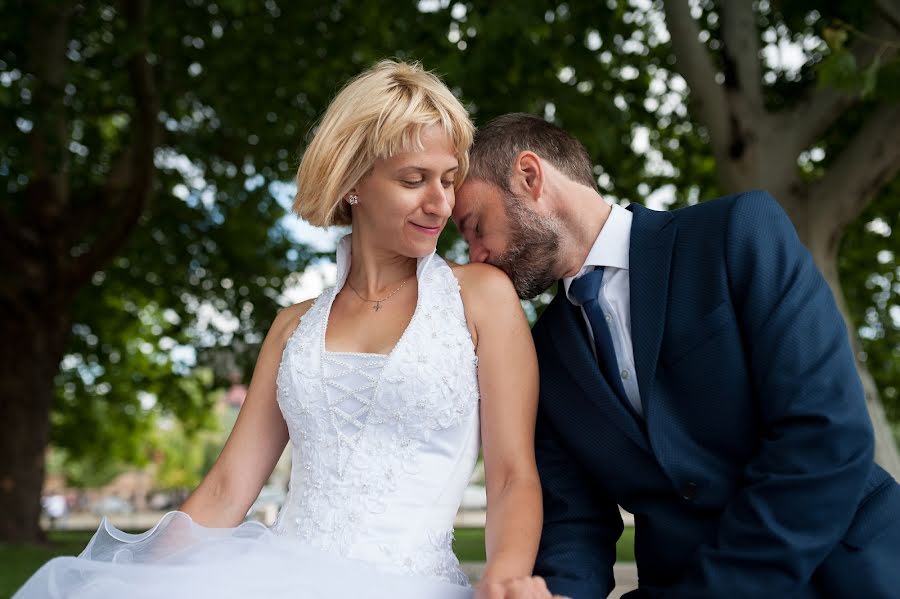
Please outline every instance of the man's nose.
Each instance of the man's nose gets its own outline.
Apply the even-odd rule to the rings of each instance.
[[[470,260],[472,262],[482,263],[486,261],[488,256],[488,252],[487,251],[482,244],[476,241],[474,241],[469,244],[469,248]]]

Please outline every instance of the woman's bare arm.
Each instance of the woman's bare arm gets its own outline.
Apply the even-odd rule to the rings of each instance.
[[[287,427],[276,401],[276,376],[285,344],[297,325],[300,318],[312,304],[312,300],[282,309],[275,319],[262,345],[247,394],[234,427],[215,463],[197,488],[180,508],[196,522],[207,527],[233,527],[243,521],[250,506],[257,497],[263,485],[270,475],[288,440]]]
[[[534,455],[534,433],[538,391],[537,359],[528,324],[510,280],[499,270],[485,264],[472,264],[458,269],[467,316],[474,327],[477,341],[478,373],[481,398],[481,429],[488,501],[486,532],[487,561],[480,588],[495,583],[506,583],[531,576],[540,537],[542,521],[541,489]]]

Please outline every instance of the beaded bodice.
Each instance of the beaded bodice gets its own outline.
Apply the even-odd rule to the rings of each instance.
[[[477,361],[465,317],[458,283],[448,264],[435,254],[417,260],[418,298],[412,320],[389,355],[330,352],[325,350],[325,331],[332,303],[345,282],[351,261],[349,235],[338,245],[336,286],[322,293],[302,319],[285,346],[277,377],[277,398],[289,429],[294,450],[289,495],[273,527],[275,533],[293,536],[323,550],[379,564],[389,570],[440,577],[458,583],[466,583],[451,549],[453,522],[476,460],[479,447]]]

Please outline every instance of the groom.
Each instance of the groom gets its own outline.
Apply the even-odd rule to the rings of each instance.
[[[696,598],[781,597],[900,597],[900,486],[873,461],[873,436],[845,327],[829,289],[778,203],[764,191],[752,191],[669,212],[605,204],[596,190],[591,161],[580,143],[556,126],[524,113],[497,118],[477,132],[468,179],[458,191],[453,217],[470,246],[471,260],[492,263],[509,274],[522,298],[535,297],[559,281],[555,297],[533,328],[541,379],[536,451],[544,493],[545,522],[535,572],[545,577],[552,592],[580,599],[605,597],[614,586],[615,543],[624,529],[617,503],[635,516],[635,553],[641,584],[634,597]]]

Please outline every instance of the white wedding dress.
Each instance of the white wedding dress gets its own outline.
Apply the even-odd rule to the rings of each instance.
[[[325,349],[325,330],[333,301],[349,272],[350,236],[339,244],[337,285],[323,293],[306,313],[285,346],[277,378],[277,400],[289,429],[293,447],[289,495],[272,528],[251,522],[229,529],[203,528],[183,512],[168,512],[153,529],[138,535],[127,534],[104,522],[80,556],[55,558],[46,564],[20,589],[13,599],[62,598],[273,598],[321,599],[380,598],[450,599],[471,597],[472,592],[451,547],[454,518],[477,459],[479,440],[477,361],[465,319],[458,283],[447,263],[434,254],[418,260],[419,295],[415,312],[405,332],[389,355],[332,352]]]

